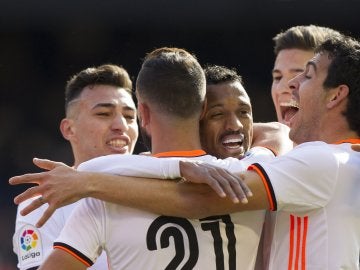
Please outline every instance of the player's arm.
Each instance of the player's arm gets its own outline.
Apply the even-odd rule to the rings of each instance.
[[[182,209],[176,209],[169,205],[157,205],[156,208],[162,207],[162,214],[169,215],[176,215],[188,218],[200,218],[212,215],[219,215],[242,211],[266,209],[271,209],[275,199],[268,190],[271,189],[271,183],[264,179],[254,170],[252,170],[243,172],[239,175],[251,191],[252,196],[247,197],[247,203],[239,203],[235,204],[228,198],[221,198],[214,193],[207,185],[197,185],[190,183],[186,183],[183,185],[177,185],[178,191],[171,193],[172,187],[163,194],[165,200],[170,200],[171,198],[167,197],[169,193],[174,195],[182,206]],[[202,181],[198,178],[212,178],[212,172],[209,165],[205,166],[199,165],[193,162],[185,161],[180,161],[181,174],[188,180],[197,179],[197,181]]]
[[[152,183],[153,179],[146,179],[134,181],[134,177],[123,177],[111,175],[88,172],[79,172],[61,163],[51,162],[53,161],[35,159],[33,162],[41,168],[51,170],[41,173],[27,174],[11,178],[9,183],[14,184],[34,183],[38,186],[31,187],[14,199],[15,203],[20,203],[25,200],[38,195],[42,196],[42,200],[35,200],[27,207],[21,211],[21,215],[26,215],[41,206],[46,202],[48,206],[42,217],[36,225],[40,227],[46,222],[56,209],[85,197],[92,197],[111,202],[127,205],[144,209],[142,203],[146,206],[150,201],[155,200],[166,184],[165,181],[159,181]],[[195,182],[200,183],[203,181],[211,186],[219,195],[223,197],[227,194],[233,201],[244,200],[249,190],[244,186],[242,182],[228,172],[220,169],[220,173],[211,178],[195,178]],[[141,194],[153,190],[152,197],[149,193],[149,200],[142,200]],[[140,199],[139,205],[130,203],[132,198],[136,201]],[[163,176],[172,175],[170,172],[166,172]],[[171,166],[165,166],[169,171]],[[146,175],[151,175],[150,169]],[[160,159],[153,158],[153,160],[160,161]],[[158,170],[164,171],[162,167]],[[170,203],[175,199],[171,198]],[[181,176],[179,171],[177,176]],[[172,188],[173,183],[169,183]],[[173,192],[177,192],[175,187]],[[136,164],[139,168],[139,163]],[[160,211],[153,211],[158,213]]]
[[[111,198],[109,196],[111,192],[104,192],[101,187],[93,186],[90,196],[96,198],[109,201],[123,205],[136,208],[163,215],[177,216],[187,218],[201,218],[213,215],[218,215],[241,211],[265,209],[268,209],[269,203],[264,185],[257,173],[250,171],[243,174],[244,182],[252,189],[253,196],[249,197],[247,203],[235,203],[228,197],[221,197],[217,195],[211,187],[205,184],[196,184],[189,182],[179,182],[164,180],[138,178],[135,182],[132,177],[123,177],[125,176],[107,178],[107,181],[111,181],[113,186]],[[187,163],[183,167],[182,172],[186,178],[198,181],[202,179],[206,180],[213,171],[207,167],[195,165],[191,162]],[[97,175],[87,175],[92,178]],[[97,185],[100,181],[96,181]],[[107,194],[105,199],[104,194]]]
[[[174,181],[145,178],[134,179],[134,177],[118,176],[84,172],[80,174],[84,179],[83,183],[87,182],[86,193],[85,197],[91,197],[111,202],[152,212],[163,215],[177,216],[187,218],[200,218],[214,215],[227,214],[232,212],[263,209],[269,209],[269,202],[264,184],[258,174],[253,171],[250,171],[243,174],[244,181],[252,190],[253,196],[248,198],[248,203],[235,203],[228,197],[222,198],[216,194],[212,188],[205,184],[196,184],[189,182],[178,182]],[[190,162],[181,162],[181,173],[188,179],[195,179],[195,181],[205,181],[219,172],[206,166],[202,166],[196,163]],[[100,178],[107,183],[99,181]]]
[[[265,185],[260,176],[254,171],[248,171],[241,176],[252,191],[253,195],[248,198],[248,203],[235,203],[228,197],[219,197],[210,186],[206,184],[196,184],[189,182],[139,178],[134,180],[134,177],[117,176],[109,175],[105,181],[108,183],[105,185],[101,182],[97,178],[106,176],[92,173],[87,173],[82,176],[88,178],[87,183],[91,185],[86,187],[87,192],[86,196],[116,203],[127,206],[138,208],[159,214],[183,217],[188,218],[199,218],[212,215],[227,214],[233,212],[250,210],[267,209],[269,204]],[[209,179],[217,179],[221,173],[224,178],[233,176],[227,175],[225,170],[212,166],[189,161],[180,161],[180,167],[181,174],[185,179],[194,181],[198,183],[209,181]]]
[[[281,123],[277,122],[270,122],[266,123],[254,123],[253,128],[253,138],[252,147],[259,146],[265,147],[270,149],[276,153],[276,155],[281,155],[289,151],[293,148],[293,142],[289,138],[289,127]]]
[[[82,187],[83,192],[81,196],[86,197],[91,197],[149,211],[160,214],[190,218],[203,217],[218,214],[223,214],[243,210],[262,209],[267,207],[266,193],[259,177],[253,172],[246,173],[245,181],[252,190],[254,196],[250,197],[247,204],[239,203],[235,205],[229,197],[221,198],[207,184],[178,183],[174,181],[140,178],[136,180],[132,177],[109,175],[85,172],[77,172],[77,177],[75,181],[79,181],[78,185]],[[53,197],[47,197],[47,201],[49,206],[42,217],[36,225],[41,227],[51,215],[58,207],[57,201],[63,200],[63,197],[55,192]],[[29,208],[21,213],[26,214],[34,209]],[[22,196],[29,196],[28,193]],[[36,207],[35,203],[32,208]]]
[[[50,254],[45,261],[38,270],[57,270],[61,269],[74,270],[83,270],[87,269],[88,266],[68,253],[60,249],[54,249]]]

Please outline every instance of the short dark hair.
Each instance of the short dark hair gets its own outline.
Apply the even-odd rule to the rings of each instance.
[[[242,79],[242,78],[237,72],[234,68],[230,69],[226,67],[222,66],[214,65],[207,65],[204,69],[206,80],[206,84],[209,85],[218,84],[226,82],[233,82],[237,81],[243,84]]]
[[[312,51],[329,37],[332,36],[340,36],[341,34],[337,31],[331,28],[313,25],[302,25],[296,26],[290,28],[285,31],[281,32],[274,37],[273,40],[275,44],[274,47],[274,52],[276,56],[281,50],[288,49],[299,49],[307,51]]]
[[[165,114],[185,118],[201,112],[203,103],[205,99],[206,87],[205,76],[202,68],[198,62],[195,56],[183,49],[163,47],[155,50],[148,54],[145,58],[137,78],[136,85],[136,90],[141,98],[149,102]]]
[[[347,85],[349,88],[349,93],[346,110],[344,114],[348,122],[350,128],[360,135],[360,42],[348,36],[336,37],[333,36],[328,39],[316,49],[315,53],[327,53],[331,61],[328,68],[328,74],[323,84],[324,88],[333,88],[343,84]]]
[[[123,67],[111,64],[106,64],[96,67],[91,67],[81,71],[70,78],[66,85],[65,90],[65,111],[67,110],[69,103],[75,99],[80,96],[85,87],[93,85],[109,85],[126,89],[131,95],[132,91],[132,82],[127,71]]]

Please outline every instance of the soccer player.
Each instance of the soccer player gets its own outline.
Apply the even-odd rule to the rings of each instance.
[[[268,208],[277,211],[274,222],[274,232],[268,269],[359,269],[360,237],[359,225],[360,203],[357,192],[360,188],[359,155],[351,150],[351,145],[360,142],[360,105],[360,82],[357,75],[360,71],[360,43],[352,38],[344,36],[342,37],[331,37],[317,48],[315,56],[307,63],[305,71],[289,82],[298,112],[290,119],[290,138],[299,145],[290,152],[269,162],[253,164],[242,177],[252,190],[254,194],[247,205],[227,205],[220,203],[216,197],[212,200],[210,194],[204,195],[200,192],[179,191],[172,194],[169,188],[162,198],[164,205],[156,207],[156,211],[184,216],[200,216],[214,214],[220,214],[224,211],[238,211],[243,208],[250,209]],[[190,213],[171,209],[167,202],[175,199],[177,193],[184,197],[181,203]],[[189,179],[191,175],[202,176],[194,169],[188,176],[184,169],[181,174]],[[196,207],[192,206],[196,200]],[[145,209],[152,209],[151,205]]]
[[[242,85],[241,77],[234,71],[223,67],[215,66],[210,66],[205,69],[207,84],[207,109],[200,123],[203,135],[202,144],[207,151],[223,157],[232,156],[238,158],[242,158],[246,152],[254,158],[256,155],[256,151],[252,150],[248,152],[252,138],[252,114],[250,100]],[[262,141],[278,152],[282,150],[279,144],[274,145],[274,141],[280,142],[288,141],[287,132],[274,132],[270,129],[271,133],[267,132],[258,135],[258,142]],[[82,194],[86,193],[87,187],[90,186],[94,189],[94,185],[86,185],[87,179],[83,179],[78,185],[72,180],[66,184],[66,190],[61,191],[57,188],[55,192],[47,192],[47,194],[52,193],[51,196],[55,196],[60,195],[62,200],[65,194],[70,191],[75,191],[79,187]],[[104,190],[108,182],[105,178],[99,181],[100,177],[97,180],[96,192],[100,194],[102,192],[110,194],[112,196],[116,196],[115,188]],[[97,171],[105,171],[106,165],[98,167]],[[139,176],[149,176],[152,175],[143,171]],[[65,179],[60,180],[60,181],[62,187],[64,187]],[[277,140],[274,140],[274,135],[278,136]],[[105,197],[99,196],[99,198],[108,199]],[[50,196],[45,198],[50,201]],[[265,133],[271,140],[265,137]],[[51,187],[54,188],[53,181]],[[38,205],[38,201],[33,202]],[[78,193],[77,197],[82,196]],[[280,127],[275,125],[276,129]],[[129,174],[129,171],[124,172]]]
[[[210,65],[204,69],[206,80],[206,96],[207,104],[205,112],[200,122],[200,137],[203,148],[207,153],[220,158],[225,158],[232,157],[240,159],[249,153],[250,147],[259,146],[271,148],[277,154],[282,154],[291,148],[290,141],[288,137],[288,128],[280,123],[253,123],[252,110],[250,99],[243,86],[242,78],[235,71],[222,66]],[[254,125],[256,125],[256,132],[253,132]]]
[[[102,65],[102,66],[86,69],[73,76],[66,85],[65,96],[65,107],[66,117],[61,121],[60,129],[65,139],[70,142],[74,157],[74,168],[77,168],[80,163],[99,156],[113,154],[127,154],[132,153],[138,136],[137,116],[136,109],[132,96],[132,83],[126,70],[116,65]],[[18,208],[15,232],[13,236],[13,245],[14,251],[18,256],[18,269],[36,269],[46,258],[52,249],[53,242],[59,235],[67,219],[77,203],[60,208],[44,227],[38,229],[35,225],[38,220],[46,211],[48,205],[44,204],[38,209],[25,217],[19,213],[32,202],[41,200],[42,196],[22,202]],[[104,255],[92,269],[107,269],[107,263]]]
[[[277,116],[278,121],[289,126],[289,120],[296,111],[296,108],[292,98],[292,91],[287,83],[293,78],[304,71],[307,63],[315,55],[315,48],[331,36],[340,36],[341,34],[337,31],[327,27],[312,25],[298,25],[290,28],[283,32],[278,33],[273,39],[274,43],[274,52],[276,57],[272,73],[272,80],[271,93]]]
[[[288,82],[295,77],[304,71],[307,63],[315,54],[315,49],[330,36],[337,36],[341,35],[338,31],[325,27],[313,25],[298,25],[290,28],[277,34],[273,39],[274,43],[274,48],[275,60],[272,72],[272,80],[271,93],[278,121],[289,126],[289,120],[297,110],[295,101],[292,97],[292,91],[289,86]],[[272,213],[268,212],[266,215],[266,219],[263,232],[263,236],[266,242],[271,241],[273,224],[272,223],[273,218],[271,217]],[[259,246],[260,257],[264,257],[267,261],[269,244]],[[263,265],[257,265],[258,269],[263,269]],[[258,259],[258,264],[262,261]],[[261,255],[263,252],[264,256]]]
[[[207,82],[206,108],[200,123],[201,144],[204,150],[211,153],[217,157],[232,157],[240,159],[253,152],[248,152],[251,146],[264,146],[279,154],[286,152],[293,146],[288,137],[288,128],[284,125],[277,123],[262,123],[261,128],[256,134],[252,132],[253,123],[250,99],[242,85],[242,79],[235,71],[224,67],[212,65],[204,69]],[[34,163],[38,166],[47,170],[56,169],[51,171],[38,174],[28,174],[10,179],[11,184],[30,183],[36,183],[40,186],[33,187],[17,197],[14,201],[19,202],[38,194],[48,195],[45,200],[49,205],[48,210],[39,220],[38,225],[42,226],[57,208],[84,197],[93,196],[94,187],[96,184],[96,198],[116,202],[116,179],[112,182],[108,175],[98,175],[90,179],[77,177],[77,172],[73,170],[59,170],[56,166],[64,168],[62,164],[46,160],[35,159]],[[212,188],[222,196],[226,194],[236,201],[243,199],[242,191],[226,182],[221,187],[214,179]],[[35,201],[22,211],[24,215],[39,207],[40,203]],[[235,194],[236,190],[240,192]],[[256,137],[255,141],[252,136]],[[145,142],[149,140],[145,138]]]
[[[55,269],[61,267],[68,269],[84,269],[95,261],[101,250],[106,250],[111,269],[175,269],[179,267],[186,269],[220,269],[225,267],[231,269],[253,269],[256,252],[264,211],[256,211],[189,220],[185,219],[154,214],[90,198],[87,198],[74,212],[54,245],[55,249],[40,269]],[[205,98],[205,78],[202,68],[194,57],[182,49],[172,48],[161,48],[147,55],[138,76],[136,86],[139,116],[143,134],[150,137],[152,154],[162,163],[167,160],[172,164],[179,161],[165,157],[186,157],[217,164],[233,171],[243,171],[252,160],[251,155],[240,162],[237,158],[226,161],[216,160],[201,150],[199,130],[199,123]],[[143,156],[129,156],[142,161],[123,165],[124,171],[114,169],[122,166],[120,160],[126,160],[126,156],[113,155],[88,161],[79,166],[79,170],[124,173],[128,170],[142,172],[148,165],[154,158]],[[265,160],[273,157],[272,151],[261,149]],[[122,193],[121,189],[113,192]],[[170,164],[167,169],[173,169]]]
[[[117,202],[160,213],[188,217],[203,217],[237,211],[266,209],[277,210],[275,225],[269,264],[269,269],[342,269],[359,269],[360,224],[359,215],[360,204],[356,191],[360,189],[359,155],[351,150],[351,144],[360,142],[359,112],[360,84],[358,77],[360,70],[360,43],[352,38],[344,36],[330,38],[317,48],[315,56],[307,63],[305,71],[289,82],[298,110],[290,121],[290,138],[299,145],[290,152],[269,162],[262,162],[252,165],[249,171],[243,174],[243,178],[253,192],[253,197],[249,198],[248,204],[234,204],[228,200],[219,198],[205,185],[175,184],[170,181],[159,182],[154,180],[134,181],[124,178],[118,182],[118,188],[123,187],[121,194],[117,194]],[[183,177],[187,179],[194,178],[198,182],[201,177],[208,178],[212,171],[198,173],[201,165],[190,162],[180,161],[180,169]],[[141,199],[134,200],[134,194],[141,194]]]

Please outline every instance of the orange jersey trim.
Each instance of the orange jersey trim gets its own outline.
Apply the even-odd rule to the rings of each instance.
[[[77,254],[68,248],[61,245],[56,245],[54,244],[53,248],[59,249],[64,251],[68,253],[72,256],[74,257],[88,267],[89,267],[93,264],[91,264],[86,260],[81,257]]]
[[[300,235],[301,237],[301,218],[299,217],[297,217],[297,228],[296,232],[297,232],[296,250],[295,261],[295,265],[294,269],[298,270],[299,268],[298,269],[300,254],[301,240]]]
[[[202,150],[198,149],[200,150],[181,151],[173,151],[158,153],[151,156],[158,157],[191,157],[202,156],[206,155],[206,152]]]
[[[306,245],[308,229],[308,216],[302,217],[295,217],[294,215],[290,215],[289,240],[289,245],[288,266],[288,270],[306,270]]]
[[[334,144],[348,143],[355,144],[360,144],[360,139],[358,138],[348,138],[350,139],[346,139],[335,142]]]
[[[288,270],[291,270],[292,268],[293,255],[294,249],[294,227],[295,229],[294,222],[294,216],[292,215],[290,215],[290,223],[289,244],[289,255],[288,266]]]
[[[256,164],[253,164],[248,167],[248,170],[252,170],[256,172],[260,177],[264,185],[267,195],[269,202],[269,210],[274,211],[277,209],[275,195],[270,181],[266,173],[259,164],[255,163]]]
[[[302,268],[300,269],[305,270],[306,268],[306,244],[308,228],[308,216],[305,216],[304,218],[303,231],[302,248],[302,258],[301,262],[302,264]]]

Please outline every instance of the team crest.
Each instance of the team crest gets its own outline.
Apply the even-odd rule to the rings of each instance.
[[[41,263],[43,254],[42,249],[42,245],[39,231],[36,227],[29,225],[25,225],[18,236],[19,262],[20,266],[36,266],[36,263]]]

